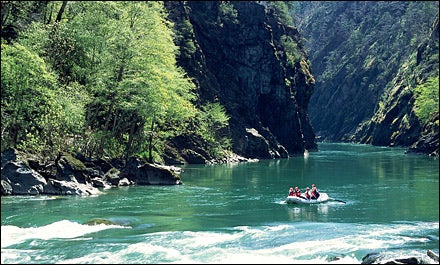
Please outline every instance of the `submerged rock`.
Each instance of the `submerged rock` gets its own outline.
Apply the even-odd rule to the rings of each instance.
[[[403,257],[394,257],[388,254],[381,253],[377,252],[370,253],[366,255],[366,256],[362,258],[362,264],[428,264],[437,263],[438,265],[439,260],[439,256],[430,250],[428,250],[426,257],[421,255],[420,257],[413,256]]]
[[[118,225],[118,224],[114,222],[107,219],[97,218],[93,219],[92,219],[84,223],[86,225],[98,225],[102,224],[107,225]]]

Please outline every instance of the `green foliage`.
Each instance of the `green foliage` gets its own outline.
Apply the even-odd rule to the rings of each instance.
[[[2,149],[10,147],[20,147],[28,149],[35,152],[48,151],[52,153],[54,147],[59,147],[59,145],[54,146],[60,129],[59,119],[62,109],[56,98],[56,76],[49,72],[45,63],[39,56],[19,44],[7,45],[2,43],[1,48],[2,59],[1,68],[1,129]]]
[[[221,26],[223,26],[223,22],[232,23],[232,24],[236,24],[239,22],[237,18],[238,14],[237,10],[236,10],[231,2],[227,1],[221,1],[219,5],[219,14],[218,21]]]
[[[395,97],[389,96],[394,89],[401,86],[398,80],[403,76],[409,81],[401,85],[412,86],[413,80],[425,80],[427,76],[436,75],[432,70],[438,69],[438,61],[427,62],[424,58],[429,52],[415,54],[424,51],[420,46],[430,34],[433,22],[438,13],[438,2],[430,1],[396,1],[388,2],[336,1],[291,1],[295,4],[296,15],[301,22],[298,27],[307,39],[308,53],[313,65],[313,72],[318,82],[315,90],[320,93],[314,93],[309,104],[309,115],[316,131],[326,131],[328,138],[341,139],[346,135],[351,135],[354,128],[359,128],[363,120],[374,119],[368,126],[373,129],[375,121],[387,123],[388,119],[379,120],[387,110],[383,108],[393,106]],[[411,57],[418,66],[405,65]],[[358,130],[357,135],[368,134],[370,130]],[[353,104],[337,104],[341,100],[349,101]],[[362,136],[364,142],[369,136]],[[348,112],[350,119],[346,119]],[[382,103],[377,104],[381,99]]]
[[[87,120],[93,131],[102,131],[96,135],[98,156],[104,153],[114,156],[126,156],[148,150],[152,154],[154,148],[158,148],[158,144],[171,134],[165,127],[169,124],[176,126],[173,130],[178,130],[180,125],[193,116],[195,109],[191,102],[194,97],[192,90],[194,86],[190,80],[184,77],[183,71],[176,66],[175,56],[178,48],[174,45],[172,38],[171,24],[164,20],[163,5],[159,2],[92,2],[80,15],[72,19],[72,24],[85,26],[87,30],[81,30],[81,39],[89,40],[92,45],[92,49],[86,49],[89,60],[95,61],[94,70],[91,74],[97,78],[90,88],[93,93],[92,101],[87,105],[88,111]],[[103,43],[98,43],[91,40],[95,36],[102,36]],[[99,56],[100,61],[93,60]]]
[[[201,136],[211,147],[209,151],[211,151],[213,155],[221,155],[223,151],[228,150],[231,144],[229,138],[224,133],[223,129],[229,125],[229,119],[223,106],[217,102],[213,103],[208,103],[202,106],[201,107],[201,111],[197,113],[198,129],[197,131]]]
[[[281,24],[292,26],[293,24],[293,19],[292,15],[293,11],[293,6],[291,2],[292,1],[266,1],[267,4],[269,8],[270,9],[274,12],[276,17]]]
[[[422,124],[426,123],[439,108],[439,76],[429,78],[426,82],[417,86],[414,91],[416,98],[414,104],[414,110],[417,116]]]
[[[295,63],[300,61],[302,57],[299,51],[297,44],[291,37],[286,35],[282,35],[280,40],[286,55],[288,66],[289,64],[292,68],[295,64]]]
[[[196,48],[192,38],[193,38],[194,32],[192,25],[188,19],[184,19],[182,22],[176,25],[175,37],[177,46],[179,46],[180,50],[180,57],[183,58],[191,58],[194,53],[196,52]]]
[[[55,18],[63,3],[54,1],[33,1],[25,4],[16,3],[23,8],[20,12],[6,9],[10,7],[9,2],[2,4],[2,17],[5,6],[5,23],[18,29],[17,45],[2,45],[2,94],[1,125],[2,149],[9,147],[22,147],[29,151],[57,153],[63,150],[81,152],[89,156],[126,157],[135,154],[141,154],[150,160],[161,161],[164,143],[167,139],[180,134],[196,119],[196,115],[211,115],[212,120],[200,120],[201,128],[191,133],[202,134],[212,143],[217,143],[214,136],[215,129],[225,126],[222,117],[212,109],[198,110],[194,105],[195,97],[194,93],[195,85],[176,64],[176,55],[180,52],[173,41],[174,35],[179,44],[181,56],[190,58],[196,50],[192,39],[194,34],[191,23],[186,19],[180,25],[181,32],[172,33],[172,23],[168,22],[163,2],[147,1],[69,1],[63,14],[63,19],[55,23]],[[237,14],[231,3],[225,2],[221,6],[222,18],[235,21]],[[207,133],[208,127],[214,129]]]

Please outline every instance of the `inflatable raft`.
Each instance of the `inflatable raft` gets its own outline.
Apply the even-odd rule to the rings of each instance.
[[[325,202],[331,199],[329,197],[326,193],[321,192],[319,197],[317,198],[319,199],[306,199],[303,193],[301,196],[302,197],[294,196],[287,196],[286,201],[286,203],[303,204],[316,204]]]

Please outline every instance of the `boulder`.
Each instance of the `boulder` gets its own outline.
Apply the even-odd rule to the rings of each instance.
[[[427,254],[427,258],[433,260],[427,260],[421,255],[420,257],[412,256],[397,256],[397,257],[392,254],[386,253],[381,253],[377,252],[369,253],[363,258],[361,264],[427,264],[438,263],[438,257],[435,253],[428,249]]]
[[[106,172],[104,176],[104,180],[108,182],[112,185],[116,186],[118,185],[120,180],[120,175],[119,177],[120,172],[119,170],[115,168],[112,168]]]
[[[122,178],[124,179],[120,179],[118,185],[119,186],[126,186],[133,185],[134,183],[130,181],[126,178]]]
[[[427,255],[436,262],[438,263],[440,261],[439,256],[439,255],[430,250],[427,250]]]
[[[147,163],[138,158],[132,157],[127,162],[120,159],[114,159],[109,162],[103,159],[89,159],[79,156],[84,162],[68,154],[61,154],[53,161],[44,161],[33,155],[20,152],[14,149],[9,149],[2,152],[1,185],[1,195],[37,195],[41,194],[58,195],[94,195],[102,193],[98,188],[102,188],[107,189],[113,186],[142,185],[171,185],[182,184],[179,176],[181,169],[177,167],[152,164]]]
[[[98,177],[94,177],[96,178],[92,178],[91,180],[93,187],[102,188],[106,189],[111,188],[111,183],[110,183],[103,179]]]
[[[57,169],[57,174],[56,179],[61,180],[77,182],[85,184],[86,182],[90,181],[86,166],[78,159],[70,155],[65,153],[60,155],[55,161]]]
[[[1,171],[1,177],[5,182],[9,184],[12,189],[11,194],[18,195],[35,195],[40,194],[44,192],[44,188],[47,184],[46,179],[40,174],[34,170],[30,168],[27,164],[21,161],[14,162],[10,161],[5,164]],[[11,190],[5,185],[5,192],[10,193],[6,190]],[[3,193],[2,193],[2,195],[8,195]]]
[[[97,195],[101,193],[98,189],[94,187],[89,184],[85,184],[69,181],[62,181],[53,179],[49,179],[48,184],[45,188],[44,192],[45,194],[58,195],[80,195],[82,196]]]
[[[138,158],[133,157],[128,160],[125,168],[122,169],[119,175],[120,178],[126,178],[131,181],[138,185],[175,185],[182,184],[179,176],[174,170],[169,167],[144,162]]]
[[[1,195],[12,195],[13,190],[9,182],[6,182],[8,181],[2,179],[1,182]]]

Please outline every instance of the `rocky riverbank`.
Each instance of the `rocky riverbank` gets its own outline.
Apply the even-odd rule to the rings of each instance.
[[[95,195],[101,193],[101,190],[113,187],[133,185],[178,185],[183,184],[180,177],[181,168],[176,166],[169,166],[149,163],[137,157],[132,157],[125,161],[121,159],[106,159],[102,158],[94,159],[87,158],[79,154],[75,156],[65,153],[61,154],[53,161],[47,161],[40,157],[13,149],[7,149],[1,153],[1,195],[38,195],[42,194],[51,195]],[[259,161],[255,159],[250,159],[234,154],[221,161],[209,161],[213,163],[233,163]]]
[[[1,195],[37,195],[41,194],[54,195],[93,195],[101,193],[100,188],[106,188],[130,185],[177,185],[182,184],[180,177],[180,169],[173,166],[166,166],[147,163],[139,158],[133,157],[129,159],[125,162],[119,159],[89,159],[79,155],[75,157],[67,153],[61,154],[53,161],[45,161],[41,158],[12,149],[8,149],[1,153]]]

